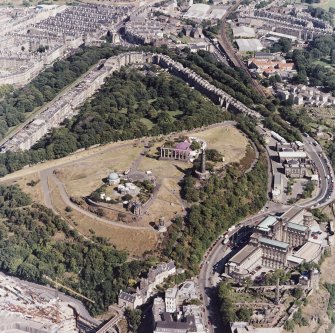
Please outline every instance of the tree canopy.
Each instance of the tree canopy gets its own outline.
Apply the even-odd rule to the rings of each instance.
[[[30,197],[15,186],[0,186],[0,269],[6,272],[27,280],[42,283],[49,283],[44,277],[47,276],[69,287],[95,301],[95,304],[85,303],[93,314],[106,310],[111,303],[116,302],[119,290],[127,287],[129,279],[137,278],[139,274],[148,268],[145,263],[138,261],[129,261],[125,252],[116,250],[101,238],[94,238],[91,242],[81,236],[64,221],[50,210],[43,206],[32,202]]]

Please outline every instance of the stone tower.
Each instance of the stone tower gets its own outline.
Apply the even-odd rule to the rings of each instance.
[[[196,174],[199,179],[204,180],[208,179],[210,175],[209,173],[210,172],[206,170],[206,160],[205,149],[202,149],[201,157],[201,161],[200,170],[195,172],[197,173]]]
[[[114,29],[112,29],[108,32],[110,33],[111,41],[114,44],[119,44],[120,42],[120,37],[116,30]]]
[[[206,157],[205,150],[202,150],[201,163],[201,173],[205,173],[206,171]]]
[[[276,293],[275,300],[275,304],[278,305],[279,303],[279,299],[280,295],[279,290],[279,278],[277,278],[276,285],[276,290],[275,295]]]
[[[164,217],[161,217],[159,220],[158,231],[162,233],[167,231],[167,228],[165,224],[165,220]]]

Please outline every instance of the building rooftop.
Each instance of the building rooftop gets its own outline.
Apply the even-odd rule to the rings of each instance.
[[[246,322],[234,322],[230,324],[231,326],[231,332],[234,333],[280,333],[282,332],[282,328],[277,327],[263,328],[265,327],[256,328],[250,325]]]
[[[179,289],[175,286],[172,288],[168,288],[165,292],[165,297],[168,298],[176,298],[178,290]]]
[[[288,257],[287,255],[287,260],[295,263],[299,265],[299,264],[303,263],[304,259],[302,258],[297,257],[295,256],[289,255]]]
[[[262,44],[259,39],[252,38],[250,39],[236,39],[236,42],[238,46],[238,49],[243,52],[252,51],[259,51],[263,49],[264,48]]]
[[[173,319],[169,313],[164,312],[162,315],[163,319],[163,321],[158,321],[156,324],[156,331],[162,332],[173,333],[180,333],[195,332],[196,328],[195,324],[195,320],[194,316],[188,316],[186,317],[186,321],[173,321]]]
[[[254,252],[259,249],[251,245],[246,245],[229,260],[231,262],[239,265],[240,264],[245,260]]]
[[[175,149],[184,150],[188,150],[190,148],[191,144],[189,141],[185,140],[184,142],[181,142],[175,145]]]
[[[302,151],[280,151],[279,153],[278,151],[279,158],[288,158],[292,159],[297,158],[306,158],[307,156],[306,152]]]
[[[288,222],[287,224],[289,228],[304,232],[307,230],[307,227],[301,224],[294,223]]]
[[[135,296],[134,294],[131,294],[121,291],[119,295],[119,298],[128,302],[134,302],[136,297]]]
[[[268,216],[263,220],[261,222],[257,227],[258,230],[265,231],[267,232],[270,231],[270,226],[272,226],[277,221],[277,217],[271,215],[269,216]],[[275,181],[276,183],[276,178]]]
[[[259,237],[259,242],[268,245],[278,247],[283,249],[287,249],[289,246],[289,244],[287,243],[276,240],[271,239],[263,237],[261,237],[260,239]]]
[[[180,288],[178,292],[178,297],[181,298],[196,298],[198,297],[196,285],[195,285],[194,281],[190,280],[187,280]]]
[[[33,322],[32,320],[26,320],[17,316],[1,316],[0,319],[1,324],[0,325],[0,331],[3,333],[22,333],[26,332],[43,333],[55,333],[58,331],[57,327],[52,327],[52,325],[48,326],[37,322]]]
[[[117,173],[113,172],[111,172],[108,176],[108,180],[115,180],[119,179],[119,177]]]
[[[282,175],[280,173],[276,173],[274,176],[274,185],[276,186],[280,186],[282,183]]]
[[[295,256],[303,259],[307,261],[311,261],[317,258],[320,250],[321,245],[320,243],[308,241],[308,242],[303,245],[295,254]]]
[[[167,263],[162,263],[158,264],[156,268],[151,268],[148,273],[148,278],[150,282],[153,282],[157,276],[163,273],[164,272],[170,272],[174,271],[176,267],[174,261],[171,261]]]
[[[233,28],[233,33],[234,37],[255,37],[255,31],[252,27],[242,26],[238,26]]]
[[[265,57],[272,58],[276,56],[274,53],[264,52],[256,52],[255,54],[255,58],[261,57]]]

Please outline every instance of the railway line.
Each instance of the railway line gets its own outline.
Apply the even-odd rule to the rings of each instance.
[[[225,54],[228,62],[230,66],[243,69],[248,76],[251,80],[253,87],[258,91],[261,96],[266,97],[266,95],[263,90],[257,81],[253,79],[248,69],[244,63],[236,53],[226,33],[228,30],[228,24],[227,19],[231,13],[233,13],[238,7],[241,1],[242,0],[238,0],[234,5],[229,8],[222,19],[222,23],[220,35],[218,39],[218,47],[221,52]]]

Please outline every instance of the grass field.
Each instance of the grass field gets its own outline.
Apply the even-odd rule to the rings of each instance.
[[[154,123],[149,119],[145,118],[141,118],[140,120],[142,124],[143,124],[150,130],[154,125]]]
[[[329,10],[330,6],[331,7],[335,8],[335,0],[326,0],[324,1],[323,1],[319,3],[312,4],[313,7],[318,7],[322,8],[326,10]]]
[[[179,179],[168,179],[166,178],[162,180],[162,185],[153,204],[150,207],[147,212],[142,218],[142,223],[147,223],[153,222],[158,223],[160,217],[164,217],[165,220],[169,225],[169,221],[179,215],[184,215],[184,208],[182,204],[180,199],[179,192],[180,188],[178,184]]]
[[[43,195],[40,182],[39,174],[37,173],[33,173],[14,180],[9,180],[4,184],[9,185],[16,184],[20,186],[20,187],[24,192],[29,194],[32,198],[33,201],[44,203]],[[30,182],[34,182],[37,184],[35,185]]]
[[[112,150],[107,150],[96,156],[90,157],[88,158],[57,169],[57,175],[62,181],[66,185],[67,191],[71,196],[86,196],[103,184],[102,180],[107,177],[111,171],[122,172],[128,169],[135,158],[139,155],[143,148],[141,147],[136,147],[131,146],[124,148],[125,147],[116,148]]]
[[[224,126],[222,127],[218,127],[210,128],[206,130],[202,131],[193,132],[190,134],[195,136],[206,141],[208,145],[208,148],[216,149],[223,154],[225,159],[225,163],[238,162],[244,157],[248,143],[248,138],[233,126]]]

